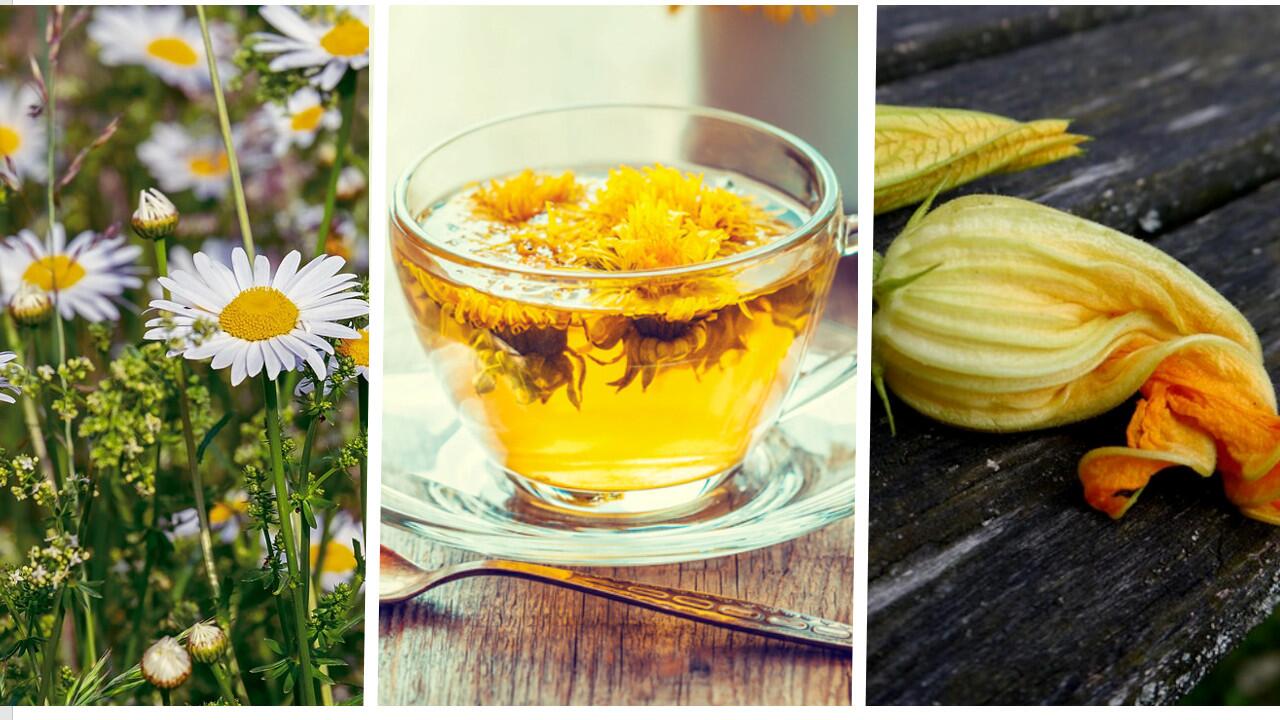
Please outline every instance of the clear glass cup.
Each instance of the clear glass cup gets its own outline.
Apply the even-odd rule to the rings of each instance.
[[[638,105],[599,105],[536,112],[495,121],[460,134],[425,154],[394,188],[391,224],[392,254],[418,335],[463,424],[503,473],[546,506],[576,513],[623,515],[686,508],[727,478],[780,415],[823,309],[839,256],[853,251],[835,175],[825,160],[803,141],[771,126],[736,114],[704,109]],[[786,204],[796,224],[787,235],[733,256],[678,268],[621,272],[533,268],[475,256],[422,221],[433,208],[468,185],[532,169],[551,172],[659,164],[732,176]]]

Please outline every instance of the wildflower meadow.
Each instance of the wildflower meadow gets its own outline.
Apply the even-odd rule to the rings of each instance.
[[[369,16],[365,7],[0,7],[0,537],[0,704],[341,704],[362,702],[368,370],[367,196]]]

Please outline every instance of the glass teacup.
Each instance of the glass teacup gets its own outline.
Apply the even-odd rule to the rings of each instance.
[[[420,338],[463,423],[500,470],[544,504],[577,512],[622,514],[663,510],[690,504],[728,477],[778,418],[822,311],[839,256],[852,251],[834,172],[810,146],[783,131],[742,116],[706,109],[614,105],[577,107],[525,114],[480,126],[443,143],[423,156],[395,187],[391,222],[392,254]],[[638,167],[660,165],[696,173],[758,201],[787,227],[774,239],[736,254],[680,267],[623,271],[534,267],[485,256],[458,239],[458,227],[439,220],[439,209],[463,188],[530,169],[588,176],[622,164]]]

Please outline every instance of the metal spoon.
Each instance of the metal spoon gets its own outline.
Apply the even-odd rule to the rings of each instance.
[[[849,625],[754,603],[698,592],[672,589],[582,574],[566,569],[499,559],[489,559],[452,565],[432,571],[420,567],[386,547],[380,546],[380,602],[385,605],[403,602],[442,584],[473,576],[497,575],[521,578],[567,588],[692,620],[742,632],[832,649],[852,651],[853,628]]]

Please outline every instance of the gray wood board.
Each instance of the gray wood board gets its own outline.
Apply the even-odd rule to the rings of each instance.
[[[1129,6],[980,6],[962,8],[939,6],[882,6],[878,12],[876,82],[883,83],[961,62],[994,55],[1109,23],[1140,16],[1158,9]]]
[[[899,436],[889,436],[885,414],[873,404],[869,573],[868,702],[873,703],[1166,703],[1176,701],[1280,602],[1280,530],[1241,517],[1223,496],[1220,481],[1173,470],[1160,475],[1123,521],[1115,522],[1085,505],[1076,472],[1077,460],[1093,447],[1122,443],[1133,403],[1091,421],[1058,430],[999,436],[947,428],[895,403]],[[907,79],[879,88],[881,102],[970,107],[1022,117],[1076,117],[1076,130],[1096,136],[1085,157],[1017,175],[984,179],[947,195],[994,191],[1034,199],[1148,238],[1187,264],[1242,310],[1260,333],[1274,381],[1280,378],[1280,182],[1280,102],[1279,10],[1179,8]],[[911,211],[876,217],[876,245],[885,248]]]
[[[957,65],[878,87],[878,103],[973,108],[1023,119],[1062,117],[1073,119],[1072,131],[1092,136],[1084,156],[1018,174],[987,177],[939,197],[939,203],[963,193],[991,192],[1033,199],[1080,214],[1130,234],[1149,236],[1174,228],[1280,175],[1280,9],[1259,7],[1237,8],[1176,8],[1020,49],[1000,56]],[[906,209],[876,217],[877,246],[883,248],[911,215]]]

